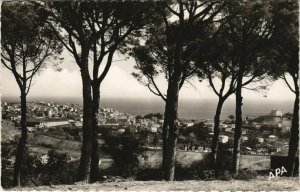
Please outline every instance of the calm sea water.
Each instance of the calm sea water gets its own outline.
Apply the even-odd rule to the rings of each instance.
[[[103,98],[101,101],[100,106],[106,108],[111,108],[133,115],[144,115],[150,113],[164,113],[164,102],[158,99],[115,99]],[[178,113],[180,118],[189,119],[201,120],[202,119],[213,119],[215,112],[217,101],[212,99],[210,100],[202,100],[180,100]],[[288,112],[292,112],[293,108],[293,101],[271,101],[266,99],[264,100],[244,100],[243,111],[243,117],[249,116],[253,116],[264,115],[270,113],[271,109],[280,109],[284,113]],[[38,100],[51,101],[61,104],[64,103],[72,103],[82,105],[82,98],[36,98],[32,97],[27,99],[29,102]],[[224,104],[221,116],[222,120],[228,117],[229,115],[234,114],[235,109],[234,100],[229,100]],[[2,102],[19,102],[19,98],[6,97],[2,98]]]

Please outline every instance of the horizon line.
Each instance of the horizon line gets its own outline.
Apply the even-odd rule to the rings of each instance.
[[[132,100],[158,100],[164,102],[158,97],[135,97],[100,97],[100,101],[102,99],[108,100],[106,99],[127,100],[127,99]],[[39,99],[37,98],[46,99],[68,99],[66,98],[75,99],[82,99],[82,97],[74,96],[29,96],[26,98],[31,99]],[[285,101],[294,102],[294,100],[288,99],[279,99],[258,98],[251,98],[247,99],[243,98],[246,100],[255,101],[261,100],[260,101],[264,100],[269,101]],[[202,97],[196,98],[180,98],[179,96],[179,101],[194,101],[209,100],[214,101],[212,100],[217,100],[217,97],[211,98],[200,98]],[[3,94],[0,98],[3,99],[16,99],[21,97],[19,96],[3,96]],[[228,99],[227,101],[234,101],[234,99],[230,98],[232,99]]]

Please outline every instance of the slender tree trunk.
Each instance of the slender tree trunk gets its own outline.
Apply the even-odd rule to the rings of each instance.
[[[163,166],[164,172],[164,176],[165,180],[169,181],[173,181],[174,180],[175,170],[175,166],[176,148],[178,132],[178,128],[176,124],[177,116],[179,91],[179,80],[175,79],[170,79],[167,93],[167,97],[165,111],[165,116],[164,123],[167,127],[165,135],[166,142],[163,147],[164,153],[163,151],[164,158],[163,156],[164,168]]]
[[[91,82],[89,74],[87,65],[88,63],[87,58],[85,62],[82,66],[81,69],[81,74],[83,86],[83,137],[82,148],[79,167],[78,166],[77,180],[79,181],[83,181],[87,183],[89,183],[90,179],[90,168],[91,160],[92,142],[91,142],[93,134],[92,121],[92,108],[91,87]]]
[[[91,163],[91,182],[94,182],[99,180],[99,150],[97,134],[97,130],[98,122],[97,118],[98,114],[100,99],[100,93],[99,86],[93,84],[92,86],[93,92],[93,113],[92,117],[93,121],[93,131],[92,144]]]
[[[168,137],[169,127],[168,122],[169,116],[167,112],[166,105],[165,107],[164,121],[163,126],[163,134],[162,132],[163,136],[162,138],[163,140],[163,152],[162,156],[163,154],[162,161],[162,169],[163,177],[166,178],[165,170],[167,169],[167,163],[166,158],[167,160],[167,156],[168,150],[167,152],[168,141]]]
[[[170,35],[168,29],[166,31],[167,42],[168,52],[168,64],[170,68],[169,71],[168,87],[166,101],[165,112],[164,116],[163,137],[164,142],[163,145],[163,169],[164,179],[168,181],[173,181],[175,176],[176,147],[178,134],[177,115],[179,94],[180,88],[180,82],[182,79],[182,59],[183,45],[184,27],[184,23],[183,4],[180,2],[179,7],[180,11],[179,22],[180,27],[179,28],[178,34],[181,34],[176,41],[175,50],[170,52],[170,50],[174,49],[170,47]]]
[[[240,150],[240,141],[242,134],[242,126],[243,122],[242,113],[242,104],[243,106],[242,99],[243,101],[242,92],[242,76],[240,76],[237,80],[236,96],[236,100],[235,117],[236,115],[234,134],[233,152],[232,161],[232,172],[236,174],[238,174],[239,168]]]
[[[240,141],[242,130],[242,88],[242,75],[239,75],[238,79],[237,79],[236,98],[236,118],[234,134],[234,144],[233,149],[232,168],[232,172],[236,174],[238,174],[239,168],[240,149]]]
[[[220,117],[223,105],[225,100],[221,97],[220,96],[218,102],[214,119],[214,134],[212,139],[212,143],[211,150],[212,150],[211,155],[211,164],[213,168],[216,168],[216,162],[218,150],[219,135],[220,131],[220,126],[219,128],[220,121]]]
[[[21,88],[21,120],[20,124],[21,128],[21,135],[17,148],[15,162],[14,167],[14,171],[13,182],[14,186],[21,186],[21,178],[23,166],[25,151],[25,147],[27,140],[27,136],[26,117],[27,106],[26,101],[26,95],[25,90],[22,90]]]
[[[297,84],[295,84],[295,99],[293,112],[292,127],[291,125],[290,138],[289,145],[288,160],[289,164],[288,165],[288,174],[289,176],[293,176],[294,175],[295,167],[295,162],[297,154],[299,142],[299,89]]]

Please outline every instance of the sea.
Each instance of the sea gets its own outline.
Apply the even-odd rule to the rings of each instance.
[[[151,113],[164,113],[165,104],[162,100],[156,99],[134,98],[102,98],[100,102],[100,107],[105,108],[110,108],[115,109],[121,112],[127,113],[133,115],[145,115]],[[217,100],[213,99],[201,99],[197,100],[179,99],[178,114],[179,118],[191,120],[198,120],[213,119],[216,110]],[[261,99],[257,100],[251,99],[243,99],[243,117],[252,116],[257,116],[266,115],[270,113],[272,109],[278,109],[285,113],[293,111],[293,100],[277,100]],[[82,105],[82,99],[73,97],[56,98],[38,97],[30,97],[26,100],[29,102],[41,100],[47,102],[53,101],[54,103],[61,104],[66,104],[66,103]],[[221,119],[227,119],[229,115],[234,115],[235,111],[235,105],[234,98],[225,102],[222,110]],[[19,98],[15,97],[2,97],[1,100],[2,102],[13,103],[19,102]]]

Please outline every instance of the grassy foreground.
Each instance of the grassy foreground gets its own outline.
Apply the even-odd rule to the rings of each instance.
[[[160,190],[177,191],[189,190],[196,191],[209,191],[213,190],[222,191],[228,190],[233,191],[300,191],[299,182],[299,177],[294,178],[290,178],[284,177],[273,179],[269,181],[267,177],[259,177],[252,180],[246,181],[238,180],[224,181],[220,180],[206,181],[198,181],[194,180],[169,182],[163,181],[129,181],[109,182],[89,184],[79,183],[74,184],[76,185],[67,185],[47,186],[19,188],[10,189],[15,191],[20,190],[32,191],[33,190],[45,190],[49,191],[56,190],[60,191],[73,190],[90,190],[113,191],[162,191]]]

